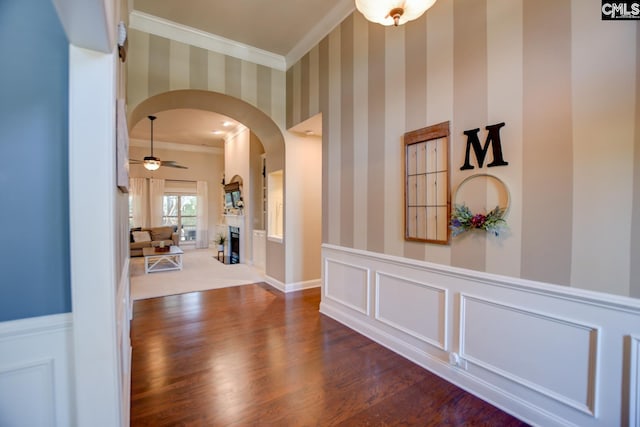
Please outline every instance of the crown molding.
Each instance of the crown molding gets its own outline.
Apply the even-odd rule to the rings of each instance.
[[[345,19],[355,11],[355,2],[352,0],[342,0],[337,3],[335,7],[309,31],[291,50],[285,57],[286,65],[287,69],[293,65],[315,46]]]
[[[286,61],[284,56],[276,54],[228,39],[171,21],[135,10],[130,13],[130,28],[198,47],[279,70],[286,71]]]
[[[223,148],[205,146],[172,142],[154,141],[154,149],[162,149],[187,152],[196,152],[222,155],[224,152]],[[149,149],[149,140],[130,139],[129,143],[130,147],[144,148]]]

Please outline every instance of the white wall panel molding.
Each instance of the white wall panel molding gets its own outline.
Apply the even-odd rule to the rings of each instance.
[[[72,324],[72,317],[70,313],[63,313],[54,315],[29,318],[6,322],[0,322],[0,342],[5,340],[25,337],[30,335],[47,334],[53,333],[66,330],[70,328]]]
[[[23,319],[0,323],[0,424],[11,426],[25,425],[34,426],[67,426],[74,425],[74,403],[73,388],[71,382],[73,377],[72,352],[72,317],[70,313]]]
[[[330,250],[336,250],[345,254],[352,254],[371,261],[381,261],[388,265],[394,265],[412,268],[418,268],[422,271],[435,273],[441,276],[448,276],[458,279],[468,280],[473,282],[512,289],[561,299],[565,299],[604,308],[623,311],[634,314],[640,313],[640,300],[633,298],[575,288],[518,278],[505,276],[460,268],[411,259],[392,255],[388,255],[323,243],[323,249]]]
[[[445,351],[448,349],[447,342],[448,294],[446,289],[429,284],[423,283],[393,274],[377,272],[375,283],[375,319],[385,324]],[[397,300],[403,303],[398,305]]]
[[[360,266],[332,259],[325,258],[324,263],[324,283],[323,296],[363,314],[369,317],[370,313],[370,270]],[[337,283],[348,284],[348,286],[332,286],[328,283]]]
[[[56,414],[54,391],[55,386],[53,368],[54,362],[52,358],[28,362],[13,366],[0,366],[0,416],[0,421],[5,425],[55,426],[55,412]]]
[[[550,315],[465,294],[460,294],[460,335],[459,355],[467,361],[590,415],[596,415],[595,408],[598,365],[599,329],[585,324]]]
[[[286,62],[284,56],[279,55],[196,29],[138,11],[132,11],[130,15],[130,27],[134,29],[208,50],[269,67],[282,71],[286,71]]]
[[[640,304],[638,300],[480,272],[326,244],[322,244],[322,297],[321,312],[492,404],[532,425],[598,427],[625,425],[639,427],[640,404]],[[370,305],[370,312],[361,308]],[[440,338],[444,327],[444,341]]]
[[[629,400],[629,426],[640,427],[640,336],[632,336],[630,340],[631,341],[630,356],[630,369]]]

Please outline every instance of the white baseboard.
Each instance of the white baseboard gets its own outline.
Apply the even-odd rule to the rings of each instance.
[[[321,312],[466,390],[530,424],[544,426],[608,427],[614,425],[625,425],[627,417],[637,424],[640,403],[632,401],[640,391],[633,367],[640,371],[637,340],[632,342],[633,354],[626,354],[622,344],[628,336],[640,336],[640,303],[632,299],[500,276],[323,244],[323,274]],[[625,361],[630,361],[633,377],[630,385],[620,377]]]
[[[75,409],[72,381],[73,376],[72,333],[72,317],[70,313],[65,313],[5,322],[0,322],[0,410],[2,425],[57,426],[61,427],[73,425]]]
[[[284,283],[272,277],[265,274],[265,282],[274,288],[282,292],[286,292],[286,287]]]
[[[306,289],[321,287],[321,279],[317,279],[308,281],[300,282],[288,283],[286,284],[272,277],[265,275],[265,281],[270,285],[276,289],[280,291],[285,293],[294,292]]]
[[[286,286],[286,292],[293,292],[308,289],[316,288],[321,287],[321,279],[311,280],[302,282],[288,283]]]

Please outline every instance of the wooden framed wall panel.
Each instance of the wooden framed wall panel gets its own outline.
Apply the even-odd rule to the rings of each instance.
[[[405,205],[405,240],[442,244],[449,244],[450,195],[449,122],[445,122],[406,133],[404,137]]]

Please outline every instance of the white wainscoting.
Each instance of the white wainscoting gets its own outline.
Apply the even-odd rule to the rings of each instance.
[[[603,427],[627,425],[638,426],[640,386],[640,343],[636,337],[640,336],[640,302],[634,299],[478,272],[324,244],[323,249],[323,274],[321,312],[337,320],[498,407],[533,425]]]
[[[368,268],[363,268],[353,264],[338,261],[326,258],[324,264],[324,272],[325,284],[322,295],[327,298],[350,309],[368,316],[370,312],[370,272]],[[333,286],[334,282],[338,286]],[[348,283],[348,287],[343,285]]]
[[[640,336],[630,336],[630,357],[629,390],[629,421],[628,425],[636,427],[640,427]]]
[[[447,290],[433,285],[418,282],[390,274],[377,272],[376,277],[375,308],[375,319],[427,343],[431,344],[443,350],[447,350],[447,336],[446,332],[447,312]]]
[[[73,416],[74,410],[72,392],[72,318],[70,313],[17,320],[0,323],[0,426],[61,427],[71,426],[75,424]]]
[[[461,294],[459,355],[465,360],[575,408],[590,415],[594,415],[594,403],[598,340],[598,329],[557,317],[497,303],[485,299]],[[518,357],[513,359],[512,348],[518,348]]]

